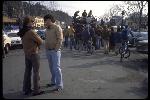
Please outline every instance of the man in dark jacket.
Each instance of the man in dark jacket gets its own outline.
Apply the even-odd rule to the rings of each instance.
[[[110,29],[106,26],[108,25],[104,25],[103,27],[102,34],[102,38],[104,42],[104,53],[107,54],[108,54],[109,50],[109,43],[110,33]]]
[[[128,26],[126,24],[125,29],[122,30],[122,37],[123,41],[126,41],[127,43],[128,39],[128,35],[129,33]]]
[[[23,91],[25,95],[27,95],[31,93],[32,93],[31,86],[31,73],[33,67],[33,94],[31,95],[38,95],[44,93],[44,91],[41,91],[40,88],[40,82],[39,84],[40,79],[39,70],[40,64],[38,52],[39,52],[39,47],[42,43],[42,40],[38,35],[33,29],[34,25],[34,21],[32,17],[31,16],[27,16],[26,18],[25,16],[23,23],[23,27],[18,33],[18,34],[22,39],[23,48],[25,55],[25,66],[26,64],[25,69],[23,85]]]
[[[87,17],[87,14],[85,9],[83,13],[82,12],[82,17]]]
[[[122,38],[121,33],[121,29],[118,25],[117,30],[117,31],[115,35],[114,34],[115,42],[115,51],[116,55],[118,55],[120,46],[121,46]]]

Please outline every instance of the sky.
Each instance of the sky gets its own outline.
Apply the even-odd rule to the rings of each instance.
[[[71,16],[73,16],[75,11],[79,10],[80,11],[79,14],[81,16],[83,11],[86,10],[87,14],[91,9],[92,11],[94,16],[98,16],[98,17],[103,15],[105,12],[111,8],[113,4],[120,4],[123,2],[121,1],[56,1],[58,6],[60,7],[57,9],[60,9],[66,12]]]
[[[54,2],[55,5],[53,6],[55,10],[59,10],[63,11],[67,13],[71,16],[73,16],[75,12],[76,11],[80,11],[79,14],[81,16],[83,11],[86,10],[87,14],[91,9],[93,14],[93,15],[98,17],[102,17],[105,13],[109,11],[112,6],[113,8],[113,5],[118,4],[123,4],[124,6],[123,1],[51,1],[47,2],[49,1],[39,1],[42,3],[46,6],[49,7],[47,6],[51,7],[49,2]],[[148,11],[147,9],[146,12]],[[126,9],[125,7],[124,9]],[[148,10],[148,7],[147,8]]]

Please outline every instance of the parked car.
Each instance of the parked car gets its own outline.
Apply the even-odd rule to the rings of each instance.
[[[8,34],[8,38],[9,36],[11,40],[11,47],[15,47],[18,46],[23,47],[22,44],[22,40],[21,39],[17,34],[17,32],[9,32]]]
[[[137,37],[136,47],[136,51],[141,53],[148,54],[148,32],[140,32]]]
[[[129,38],[129,44],[127,44],[131,47],[135,47],[136,45],[137,38],[139,34],[139,32],[137,32],[131,31],[128,36]]]
[[[2,53],[7,54],[9,52],[11,45],[11,40],[5,32],[3,30],[2,34],[3,32],[3,46],[4,52]]]
[[[45,30],[38,30],[37,33],[44,41],[45,39]]]

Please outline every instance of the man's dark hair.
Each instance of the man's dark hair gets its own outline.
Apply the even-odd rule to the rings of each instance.
[[[55,18],[50,14],[48,14],[44,16],[44,21],[47,21],[45,20],[50,19],[54,24],[55,22]]]
[[[19,30],[20,31],[16,34],[22,38],[25,34],[26,32],[34,28],[35,27],[31,27],[27,26],[28,23],[33,22],[35,21],[33,17],[31,16],[26,16],[23,20],[23,28]]]

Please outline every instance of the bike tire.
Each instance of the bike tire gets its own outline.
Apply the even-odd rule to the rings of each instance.
[[[120,61],[121,62],[122,62],[124,57],[124,54],[121,53],[120,56],[121,54]]]
[[[93,46],[91,46],[91,53],[92,55],[95,51],[95,47]]]
[[[124,53],[124,58],[126,58],[130,57],[130,51],[131,50],[127,49],[125,55]]]
[[[121,46],[119,49],[119,54],[121,55],[123,52],[123,48]]]

